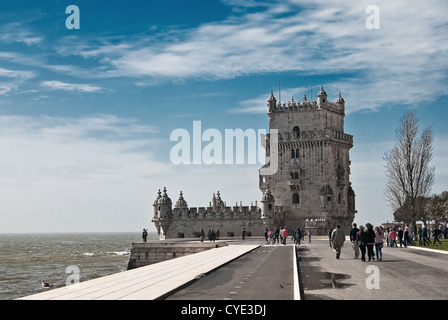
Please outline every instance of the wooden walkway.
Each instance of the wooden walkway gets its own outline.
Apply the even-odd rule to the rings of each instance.
[[[44,292],[28,296],[22,297],[16,300],[153,300],[162,299],[179,288],[195,280],[229,262],[259,247],[259,245],[229,245],[181,257],[126,271],[60,288],[50,289]]]

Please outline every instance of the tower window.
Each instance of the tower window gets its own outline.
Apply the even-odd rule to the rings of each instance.
[[[299,158],[300,156],[299,152],[300,154],[300,150],[298,149],[295,150],[296,156],[296,158]]]
[[[295,158],[295,150],[293,149],[291,149],[291,158]]]
[[[298,193],[294,193],[293,196],[292,201],[293,199],[293,204],[299,204],[300,202],[300,198]]]
[[[296,125],[293,129],[294,136],[296,137],[300,137],[300,128],[297,126]]]

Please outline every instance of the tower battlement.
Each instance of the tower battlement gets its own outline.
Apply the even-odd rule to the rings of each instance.
[[[340,91],[337,99],[333,102],[327,100],[327,95],[322,86],[320,92],[319,92],[317,101],[315,100],[309,101],[305,93],[303,100],[296,102],[293,95],[290,101],[281,103],[281,101],[277,102],[272,90],[270,96],[267,101],[268,115],[269,113],[290,112],[308,112],[318,110],[326,110],[344,115],[345,115],[345,101],[342,97]]]

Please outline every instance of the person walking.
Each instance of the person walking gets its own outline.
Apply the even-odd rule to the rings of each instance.
[[[388,235],[390,242],[390,247],[392,248],[397,247],[396,241],[397,235],[397,231],[396,233],[395,229],[391,229],[391,230]]]
[[[269,231],[266,227],[265,229],[264,235],[265,237],[266,243],[268,243],[268,235]]]
[[[375,244],[376,254],[378,261],[382,261],[382,256],[383,238],[383,231],[378,227],[376,227],[375,230],[375,236],[374,240]]]
[[[200,241],[203,242],[205,238],[205,233],[203,228],[201,228],[200,233]]]
[[[301,232],[300,227],[298,227],[295,232],[295,244],[300,245],[301,236]]]
[[[311,242],[311,231],[309,228],[308,233],[308,238],[310,244]]]
[[[403,235],[404,240],[403,241],[405,245],[405,247],[410,244],[409,237],[409,231],[407,226],[404,231],[404,237]]]
[[[390,228],[387,228],[385,232],[384,237],[386,240],[387,247],[391,247],[390,246],[389,236]]]
[[[352,228],[350,231],[350,241],[351,241],[354,254],[354,259],[358,259],[359,255],[359,244],[357,238],[357,234],[359,230],[356,223],[353,223]]]
[[[412,227],[407,224],[406,226],[407,232],[408,230],[407,244],[413,246],[415,246],[416,245],[414,241],[414,231]]]
[[[216,234],[213,228],[211,230],[210,228],[209,235],[210,242],[215,242],[216,238]]]
[[[364,232],[365,227],[361,225],[357,234],[357,239],[361,253],[361,261],[366,261],[365,256],[366,252],[367,236],[365,230]]]
[[[274,238],[274,234],[272,230],[273,229],[269,229],[268,236],[268,244],[272,243],[270,242],[274,243],[275,242]]]
[[[423,232],[421,227],[419,227],[417,232],[419,245],[421,246],[423,243]]]
[[[433,232],[433,238],[434,236],[433,244],[434,246],[437,240],[440,244],[442,244],[440,240],[439,241],[439,236],[442,232],[440,228],[435,228]]]
[[[333,230],[331,237],[332,241],[332,245],[334,250],[336,254],[336,259],[338,259],[340,258],[341,250],[345,241],[345,236],[343,231],[340,227],[340,225],[336,225],[338,226]]]
[[[373,258],[373,262],[375,260],[373,248],[375,243],[375,233],[373,229],[373,226],[369,223],[367,223],[366,226],[366,243],[368,259],[370,262]]]
[[[331,235],[333,230],[331,229],[330,228],[328,232],[329,244],[330,248],[332,248],[332,244],[331,241],[332,243],[331,239]]]
[[[400,248],[402,248],[403,243],[403,239],[404,233],[401,227],[398,228],[398,233],[397,233],[400,245]],[[406,243],[405,246],[406,248]]]
[[[284,245],[286,244],[286,240],[288,236],[288,232],[286,228],[286,225],[281,231],[282,240],[282,244]]]
[[[242,240],[245,240],[246,232],[245,228],[243,226],[242,233]]]
[[[279,242],[280,231],[279,227],[276,227],[274,234],[274,242],[272,243],[275,243],[276,239],[278,244]]]
[[[426,226],[423,226],[422,230],[423,234],[423,243],[425,247],[427,242],[429,246],[431,243],[429,239],[428,232],[428,230]]]

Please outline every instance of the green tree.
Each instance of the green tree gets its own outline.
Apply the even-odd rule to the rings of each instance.
[[[436,194],[430,197],[428,201],[426,206],[426,210],[428,213],[428,217],[432,220],[434,220],[435,224],[438,225],[442,224],[447,225],[448,221],[448,191],[445,191],[440,194]]]

